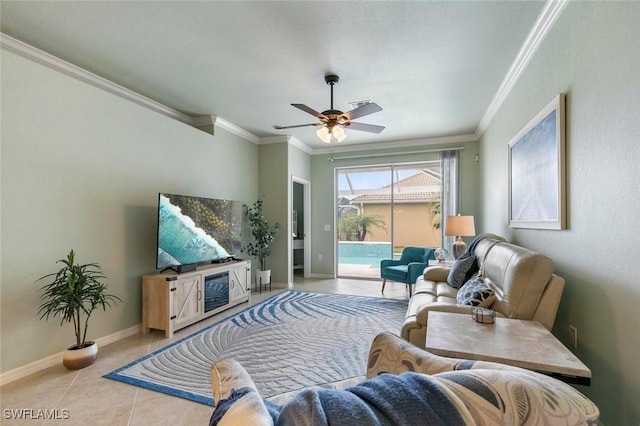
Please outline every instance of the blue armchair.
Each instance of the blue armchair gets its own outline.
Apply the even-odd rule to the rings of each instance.
[[[380,267],[380,273],[383,280],[382,289],[383,294],[387,280],[404,283],[409,286],[409,296],[412,297],[412,290],[417,278],[421,275],[427,266],[430,259],[435,259],[435,249],[426,247],[405,247],[402,252],[400,259],[387,259],[381,260]]]

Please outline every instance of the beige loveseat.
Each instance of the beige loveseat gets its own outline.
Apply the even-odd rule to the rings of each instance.
[[[497,316],[511,318],[538,321],[548,329],[552,329],[564,287],[564,279],[553,273],[553,261],[546,256],[509,243],[494,235],[487,234],[474,245],[474,253],[479,269],[478,273],[489,287],[494,290],[495,300],[490,308],[496,311]],[[471,314],[472,306],[458,304],[456,298],[458,290],[447,283],[450,267],[435,266],[426,268],[423,275],[417,279],[413,296],[410,300],[401,333],[401,337],[419,347],[425,348],[427,320],[429,311],[457,312]]]

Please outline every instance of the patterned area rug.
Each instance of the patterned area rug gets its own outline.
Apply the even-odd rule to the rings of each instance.
[[[249,373],[263,397],[267,398],[311,386],[326,384],[364,375],[370,344],[377,334],[386,330],[398,334],[403,323],[408,301],[335,294],[321,294],[288,290],[279,294],[108,374],[104,377],[199,402],[212,405],[210,366],[214,360],[234,357]]]

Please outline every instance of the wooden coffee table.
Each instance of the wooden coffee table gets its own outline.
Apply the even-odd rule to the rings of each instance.
[[[585,385],[590,386],[591,371],[570,351],[541,324],[534,321],[498,318],[494,324],[482,324],[473,320],[470,314],[464,314],[432,311],[428,313],[426,345],[425,349],[438,355],[456,358],[497,362],[532,370],[555,377],[569,383]]]

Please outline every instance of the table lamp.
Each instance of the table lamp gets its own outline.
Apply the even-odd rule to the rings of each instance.
[[[455,236],[457,237],[452,247],[454,258],[457,259],[466,251],[467,245],[462,238],[464,236],[475,236],[474,216],[464,216],[458,215],[456,216],[447,216],[445,220],[445,225],[444,234],[447,236]]]

